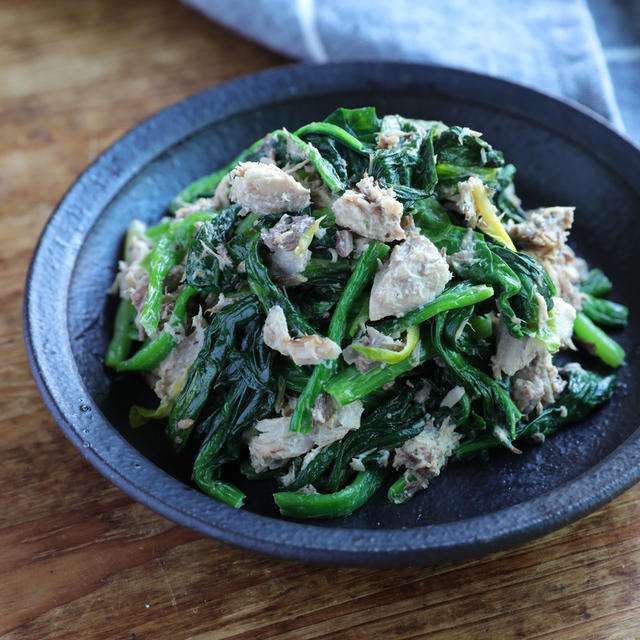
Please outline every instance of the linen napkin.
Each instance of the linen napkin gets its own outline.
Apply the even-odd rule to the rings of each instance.
[[[289,0],[182,0],[210,18],[232,30],[291,58],[316,62],[356,60],[391,60],[438,64],[476,71],[516,81],[550,93],[574,99],[604,116],[620,129],[624,128],[593,19],[585,0],[532,0],[525,2],[514,0]]]

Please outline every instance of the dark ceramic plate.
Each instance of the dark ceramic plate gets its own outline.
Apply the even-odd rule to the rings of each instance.
[[[440,562],[495,551],[542,534],[574,520],[605,503],[640,478],[640,400],[632,382],[640,376],[638,356],[640,308],[634,259],[640,243],[640,150],[584,110],[514,84],[466,72],[427,66],[355,63],[320,66],[292,66],[242,78],[187,99],[142,123],[108,150],[71,187],[45,229],[32,262],[25,299],[26,342],[33,372],[47,405],[67,436],[97,469],[134,498],[176,522],[220,540],[284,558],[354,565],[403,565]],[[247,508],[237,511],[202,494],[189,485],[189,469],[173,457],[155,428],[132,431],[127,426],[127,407],[149,396],[141,382],[113,377],[102,366],[114,310],[105,293],[112,281],[125,230],[134,216],[151,223],[161,217],[169,200],[187,183],[225,163],[265,132],[284,126],[290,129],[326,115],[338,106],[352,107],[375,104],[380,114],[397,113],[476,128],[518,168],[517,187],[526,205],[571,204],[578,206],[572,241],[586,259],[605,270],[615,283],[615,298],[630,307],[632,324],[619,338],[628,355],[619,373],[620,387],[613,400],[590,418],[517,456],[497,450],[489,461],[452,465],[426,491],[405,505],[391,506],[383,492],[349,518],[310,523],[290,522],[278,516],[266,484],[247,486]]]

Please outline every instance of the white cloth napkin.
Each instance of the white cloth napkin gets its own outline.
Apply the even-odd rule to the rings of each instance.
[[[572,98],[606,117],[621,130],[623,126],[600,42],[586,0],[325,0],[182,0],[210,18],[235,31],[291,58],[317,62],[352,60],[388,60],[432,63],[472,70],[516,81],[558,95]]]

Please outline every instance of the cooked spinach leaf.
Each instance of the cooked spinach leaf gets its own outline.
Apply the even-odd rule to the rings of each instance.
[[[473,175],[477,175],[486,185],[493,188],[498,185],[499,168],[504,165],[503,153],[495,149],[480,137],[471,133],[469,129],[454,126],[441,133],[434,141],[434,149],[437,159],[436,169],[439,182],[442,186],[451,187]]]
[[[271,132],[240,153],[233,162],[187,186],[169,206],[172,212],[202,196],[243,199],[232,189],[217,188],[238,162],[263,163],[238,189],[269,201],[266,216],[233,204],[218,212],[195,206],[148,229],[136,221],[129,231],[117,283],[123,296],[105,363],[117,371],[145,371],[161,400],[155,409],[131,407],[131,426],[161,419],[179,458],[193,462],[193,483],[208,495],[238,508],[247,496],[229,481],[232,466],[250,479],[272,483],[275,504],[286,517],[346,517],[378,491],[391,467],[401,468],[386,494],[393,503],[404,502],[446,463],[447,451],[455,461],[503,446],[513,452],[583,418],[613,395],[616,378],[586,371],[574,363],[560,369],[564,388],[551,357],[559,347],[556,289],[542,263],[516,248],[499,219],[524,222],[527,218],[514,189],[515,167],[472,129],[397,115],[378,116],[373,106],[354,109],[338,108],[322,121],[310,122],[291,133],[285,127]],[[580,284],[582,306],[573,325],[574,340],[613,368],[623,363],[625,351],[598,326],[623,327],[628,321],[628,308],[600,297],[611,290],[611,281],[597,268]],[[349,214],[378,216],[380,224],[399,221],[407,236],[418,232],[435,244],[440,283],[435,284],[428,266],[386,259],[399,243],[358,237],[349,226]],[[403,206],[371,193],[347,194],[343,200],[354,206],[337,224],[330,205],[367,174]],[[369,322],[370,305],[381,292],[400,301],[436,286],[439,293]],[[503,327],[524,346],[536,350],[526,364],[497,347],[505,335]],[[472,176],[478,178],[468,185],[479,215],[458,216],[465,193],[458,185]],[[288,211],[292,187],[308,188],[311,202],[301,210]],[[515,375],[497,379],[501,357],[511,357]],[[287,326],[270,313],[275,305],[283,310]],[[295,272],[283,279],[278,271],[280,261]]]

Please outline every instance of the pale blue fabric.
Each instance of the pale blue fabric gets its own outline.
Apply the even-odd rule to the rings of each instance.
[[[472,70],[517,81],[557,95],[572,98],[606,117],[617,127],[623,128],[602,49],[586,0],[244,0],[182,0],[223,25],[291,58],[317,62],[351,60],[396,60],[439,64]]]

